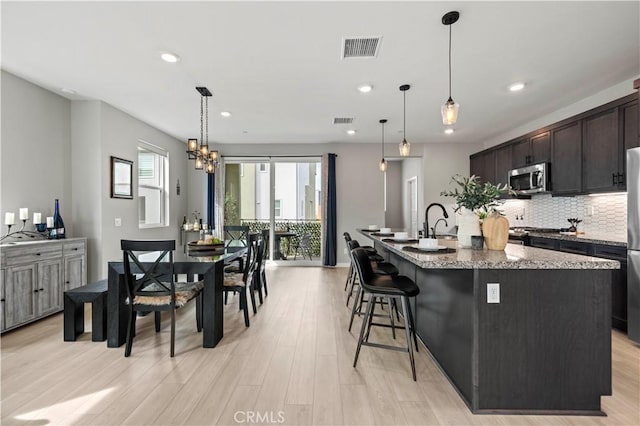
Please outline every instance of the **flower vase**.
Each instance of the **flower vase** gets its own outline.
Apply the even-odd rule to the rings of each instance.
[[[462,208],[458,220],[458,228],[457,235],[459,247],[472,247],[471,238],[473,236],[482,236],[482,233],[480,225],[479,217],[472,211]]]

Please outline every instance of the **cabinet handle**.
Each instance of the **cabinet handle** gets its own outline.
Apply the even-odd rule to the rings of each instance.
[[[78,249],[79,248],[76,247],[72,248],[72,250],[77,251]]]
[[[1,300],[0,298],[0,302],[5,302],[6,301],[3,297]]]
[[[36,289],[35,288],[34,293],[38,293],[38,291],[40,290]]]
[[[612,183],[613,185],[617,185],[617,178],[616,173],[612,173]]]
[[[618,185],[623,185],[624,183],[624,173],[618,173],[617,175],[618,181]]]
[[[37,256],[40,256],[42,254],[40,253],[36,253]]]
[[[40,288],[40,290],[39,288],[40,292],[44,292],[44,288]]]
[[[70,281],[65,281],[66,284],[70,284]]]

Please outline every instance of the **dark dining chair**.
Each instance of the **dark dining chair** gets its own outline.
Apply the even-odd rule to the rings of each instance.
[[[245,327],[250,327],[248,300],[247,302],[247,290],[250,296],[254,315],[257,313],[254,291],[254,277],[256,276],[257,260],[259,256],[262,256],[264,241],[260,238],[254,240],[249,243],[251,255],[245,262],[245,269],[243,273],[225,273],[223,285],[223,290],[225,294],[229,292],[239,293],[239,300],[240,308],[244,314]]]
[[[175,338],[175,310],[185,305],[191,300],[196,299],[196,319],[198,332],[202,331],[202,291],[204,287],[204,281],[190,282],[176,282],[174,269],[173,252],[175,248],[175,240],[145,241],[121,240],[127,295],[127,303],[129,318],[126,341],[125,357],[130,357],[135,329],[137,312],[154,312],[156,332],[160,331],[162,311],[169,311],[171,316],[171,341],[170,356],[174,358]],[[152,258],[151,262],[145,258]]]

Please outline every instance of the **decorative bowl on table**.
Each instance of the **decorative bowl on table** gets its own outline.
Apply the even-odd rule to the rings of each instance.
[[[224,248],[224,242],[215,242],[208,240],[207,241],[201,240],[197,240],[199,241],[194,241],[187,243],[189,250],[194,251],[208,251],[220,249]]]

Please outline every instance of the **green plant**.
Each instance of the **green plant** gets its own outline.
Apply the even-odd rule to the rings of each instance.
[[[494,211],[501,204],[500,197],[504,194],[516,195],[514,191],[509,188],[507,184],[501,185],[502,184],[495,185],[488,182],[483,183],[479,182],[479,177],[474,175],[467,177],[456,175],[451,178],[457,186],[452,190],[442,191],[440,195],[450,197],[454,197],[457,205],[454,210],[457,212],[463,207],[475,213],[482,219]]]

